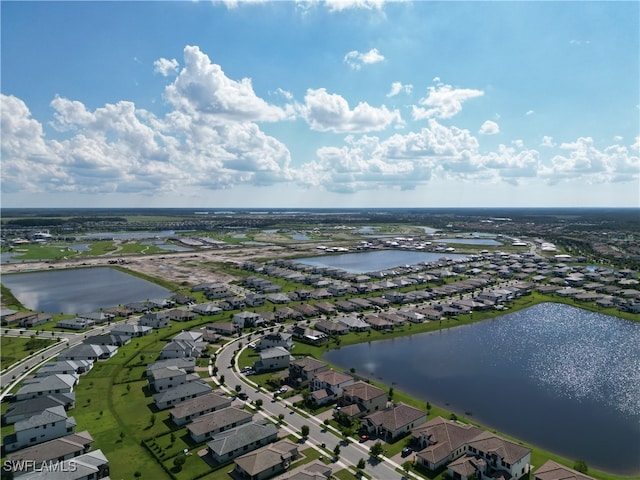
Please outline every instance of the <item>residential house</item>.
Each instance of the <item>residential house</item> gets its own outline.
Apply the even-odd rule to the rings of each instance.
[[[290,359],[290,353],[285,347],[273,347],[265,349],[260,352],[260,359],[254,363],[254,368],[256,372],[260,373],[268,371],[279,370],[289,367]]]
[[[10,403],[6,411],[2,417],[3,424],[10,425],[22,420],[30,418],[41,413],[50,408],[58,406],[63,406],[66,411],[74,407],[75,399],[75,393],[61,393],[59,394],[53,394]]]
[[[396,311],[397,315],[404,318],[409,321],[413,323],[423,323],[425,316],[417,311],[410,309],[401,309]]]
[[[345,386],[352,385],[356,380],[350,375],[329,369],[317,373],[313,378],[310,385],[311,396],[318,405],[324,405],[338,400],[342,395]]]
[[[20,480],[86,480],[109,479],[109,468],[108,461],[100,449],[98,449],[70,459],[63,461],[60,465],[56,465],[57,473],[47,469],[38,470],[19,476]]]
[[[124,335],[133,338],[141,337],[147,335],[151,333],[153,329],[151,326],[146,326],[135,324],[121,324],[111,328],[111,333],[115,335]]]
[[[253,421],[230,430],[220,433],[207,443],[207,449],[214,462],[219,463],[223,463],[231,460],[241,455],[270,443],[277,439],[278,429],[274,424],[262,419],[261,421]]]
[[[47,395],[63,393],[71,393],[78,381],[78,375],[74,374],[54,374],[42,377],[35,377],[24,381],[22,387],[16,392],[15,397],[18,401],[47,396]]]
[[[163,347],[160,354],[160,359],[177,358],[189,358],[191,357],[196,358],[200,356],[205,346],[203,342],[195,342],[188,340],[173,340]]]
[[[79,375],[88,372],[92,367],[94,362],[87,360],[79,360],[75,361],[69,360],[60,360],[62,361],[46,362],[36,373],[35,377],[42,377],[57,374],[68,374]]]
[[[363,381],[358,381],[343,387],[342,398],[339,403],[342,408],[343,413],[351,417],[358,417],[365,413],[368,414],[385,409],[387,404],[387,392],[375,386]],[[348,406],[356,406],[349,409]]]
[[[517,480],[529,473],[529,466],[531,459],[531,450],[521,445],[502,438],[490,432],[483,432],[467,443],[467,455],[472,455],[486,460],[486,470],[481,472],[481,478],[495,478],[497,474],[504,477],[506,473],[510,479]]]
[[[343,325],[347,327],[351,331],[360,332],[369,331],[371,327],[367,322],[359,318],[350,316],[345,316],[343,317],[338,317],[337,319],[338,323]]]
[[[417,451],[416,462],[429,470],[434,471],[465,454],[468,442],[482,433],[481,429],[475,426],[445,419],[441,417],[435,417],[424,424],[412,430],[413,442]]]
[[[328,340],[328,336],[327,334],[314,329],[309,328],[304,326],[296,325],[291,330],[293,337],[303,342],[315,345],[317,345]]]
[[[353,312],[360,310],[359,306],[352,302],[347,300],[342,300],[344,301],[336,301],[335,304],[336,308],[341,311],[350,313]]]
[[[253,414],[245,410],[233,407],[230,407],[205,414],[196,418],[186,426],[192,440],[197,443],[201,443],[211,439],[217,434],[250,422]]]
[[[245,302],[248,306],[252,307],[256,307],[263,306],[265,302],[265,296],[260,294],[250,294],[245,296]]]
[[[551,460],[548,460],[539,468],[534,472],[534,480],[593,480],[593,478],[575,470],[560,464]]]
[[[206,325],[206,329],[225,336],[232,336],[242,331],[242,327],[240,327],[237,323],[231,322],[217,322]]]
[[[368,430],[371,433],[386,441],[394,441],[403,435],[407,434],[414,428],[422,424],[426,421],[426,413],[420,410],[403,403],[398,403],[397,405],[375,412],[364,417],[365,423],[363,424]]]
[[[102,311],[97,312],[93,312],[78,314],[78,318],[86,319],[91,320],[95,322],[95,324],[101,324],[109,322],[115,319],[115,314]]]
[[[298,445],[287,439],[283,439],[276,443],[268,445],[243,455],[234,460],[235,466],[233,473],[233,478],[255,480],[265,480],[285,472],[290,466],[299,456]]]
[[[148,327],[155,329],[159,329],[168,326],[170,320],[169,315],[164,311],[159,312],[148,312],[143,315],[138,321],[138,325]]]
[[[48,322],[52,320],[53,316],[48,313],[39,313],[34,317],[26,318],[19,323],[20,327],[29,328],[38,326]]]
[[[14,425],[15,433],[6,436],[3,440],[5,452],[9,453],[23,448],[41,443],[70,434],[75,432],[75,421],[72,417],[68,418],[64,407],[60,406],[48,408],[48,409],[30,418],[18,421]]]
[[[212,389],[206,382],[199,380],[194,380],[153,395],[154,402],[159,410],[163,410],[174,406],[189,399],[195,398],[199,396],[211,393]]]
[[[330,466],[325,464],[321,460],[317,460],[306,464],[296,469],[292,472],[279,477],[283,480],[329,480],[332,476],[332,470]]]
[[[394,323],[382,318],[377,315],[373,314],[369,314],[364,317],[364,321],[365,321],[375,330],[391,330],[395,327]]]
[[[278,347],[276,346],[282,347],[290,351],[293,347],[293,338],[292,334],[276,332],[274,333],[270,333],[263,336],[256,345],[256,350],[260,351],[269,348]]]
[[[334,315],[337,311],[336,307],[332,304],[327,302],[317,302],[314,306],[317,311],[322,314],[327,315]]]
[[[171,320],[183,322],[194,320],[199,317],[196,312],[192,311],[182,308],[175,308],[177,309],[172,309],[167,312],[168,315]]]
[[[223,310],[214,303],[211,302],[207,303],[203,303],[192,306],[192,311],[200,315],[207,316],[213,315],[217,314],[222,313]]]
[[[318,309],[311,305],[304,303],[306,304],[294,305],[290,307],[301,313],[305,318],[310,317],[312,317],[318,315]]]
[[[192,420],[208,413],[214,412],[231,406],[231,399],[212,392],[207,394],[179,403],[172,408],[170,412],[170,418],[175,424],[181,426],[186,424]]]
[[[64,350],[58,354],[58,360],[89,360],[96,362],[99,360],[107,360],[114,356],[118,351],[118,347],[111,345],[90,345],[82,342],[81,344]]]
[[[197,330],[187,331],[182,330],[179,334],[177,334],[171,339],[174,341],[188,341],[196,343],[201,342],[203,337],[203,333]]]
[[[99,335],[92,335],[82,341],[86,344],[97,345],[110,345],[120,347],[130,343],[131,337],[126,335],[104,334]]]
[[[159,360],[155,362],[148,365],[146,369],[146,375],[149,376],[153,370],[160,368],[169,367],[174,366],[183,370],[188,373],[193,373],[195,369],[195,358],[190,357],[188,358],[174,358]]]
[[[93,440],[88,431],[84,431],[64,436],[29,447],[27,447],[7,455],[8,465],[20,466],[20,469],[17,468],[12,471],[14,478],[24,474],[35,469],[42,469],[50,462],[58,462],[77,457],[90,451]]]
[[[289,365],[289,382],[296,387],[306,387],[318,373],[329,369],[329,365],[314,358],[309,356],[291,361]]]
[[[330,336],[333,335],[344,335],[349,333],[349,328],[345,325],[333,320],[325,319],[320,319],[315,323],[314,328],[320,331],[325,333]]]
[[[241,329],[259,326],[265,322],[258,313],[247,311],[237,313],[233,315],[233,320]]]
[[[69,329],[76,330],[81,330],[88,329],[96,325],[93,320],[78,318],[71,319],[61,320],[57,322],[56,327],[59,328]]]
[[[196,373],[189,374],[177,367],[172,366],[153,369],[147,377],[149,387],[156,392],[161,392],[192,381],[198,380],[200,378]]]

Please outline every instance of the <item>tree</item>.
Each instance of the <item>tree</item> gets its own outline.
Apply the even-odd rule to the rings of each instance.
[[[301,428],[301,433],[302,437],[306,438],[309,436],[310,430],[309,426],[307,425],[303,425]]]
[[[257,409],[259,409],[261,408],[263,404],[263,400],[262,399],[258,399],[256,400],[255,401],[255,405]]]
[[[577,460],[574,465],[573,469],[581,473],[582,473],[586,474],[588,471],[588,467],[587,463],[583,460]]]
[[[377,441],[370,449],[370,453],[369,451],[370,456],[377,459],[383,452],[384,450],[381,441]]]
[[[286,416],[282,413],[281,412],[278,416],[278,418],[280,422],[281,423],[282,423],[285,417]]]
[[[394,391],[393,387],[390,387],[388,394],[388,400],[391,401],[393,400],[394,392]]]
[[[239,384],[238,383],[235,387],[235,391],[238,393],[242,390],[242,386]]]
[[[154,412],[152,415],[151,413],[150,420],[150,424],[152,427],[155,423],[156,419],[156,415]]]
[[[338,445],[337,443],[333,450],[333,452],[336,458],[338,458],[340,454],[341,451],[339,443]]]
[[[173,464],[175,467],[177,471],[180,471],[186,460],[184,456],[180,455],[173,460]]]
[[[121,443],[123,441],[125,437],[125,433],[121,431],[119,435]]]
[[[224,384],[225,380],[225,376],[223,375],[221,375],[219,379],[221,384]]]
[[[357,466],[357,467],[359,470],[363,470],[365,468],[366,464],[366,462],[364,458],[362,458],[358,461]]]

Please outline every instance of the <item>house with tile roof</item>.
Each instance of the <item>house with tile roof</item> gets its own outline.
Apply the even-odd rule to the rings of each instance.
[[[468,442],[483,432],[480,428],[441,417],[435,417],[424,424],[412,430],[412,439],[417,451],[416,462],[426,468],[433,471],[466,454],[466,446]]]
[[[548,460],[539,468],[534,473],[534,480],[593,480],[593,478],[589,476],[551,460]]]
[[[289,363],[289,382],[293,385],[303,387],[308,385],[317,373],[328,370],[329,368],[328,364],[311,357],[308,356],[293,360]]]
[[[318,372],[311,381],[310,388],[311,395],[317,405],[324,405],[336,401],[342,396],[343,390],[346,386],[353,384],[355,380],[352,376],[344,373],[330,369],[324,371]]]
[[[357,381],[343,388],[342,398],[340,399],[339,404],[343,413],[351,417],[357,417],[377,411],[385,409],[387,404],[387,392],[375,386],[363,381]],[[357,409],[352,408],[348,409],[349,406],[357,406]]]
[[[426,413],[420,410],[403,403],[398,404],[365,416],[363,425],[370,433],[386,441],[393,441],[402,436],[410,433],[412,429],[426,422]]]
[[[481,479],[503,476],[505,471],[509,476],[509,479],[517,480],[529,473],[529,466],[531,459],[531,450],[528,448],[500,437],[490,432],[483,432],[467,443],[467,455],[471,455],[479,457],[486,461],[486,468],[482,473]]]

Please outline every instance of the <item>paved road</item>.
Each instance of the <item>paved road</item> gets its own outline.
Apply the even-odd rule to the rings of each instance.
[[[240,338],[228,344],[218,352],[216,363],[219,375],[224,375],[226,384],[230,392],[238,384],[243,386],[243,391],[247,393],[251,402],[261,398],[263,402],[262,410],[258,414],[277,419],[279,415],[283,414],[286,425],[282,427],[287,433],[299,433],[303,425],[309,426],[310,430],[309,436],[305,443],[315,448],[320,449],[325,456],[332,457],[332,452],[335,446],[341,442],[342,437],[335,434],[330,430],[326,430],[322,422],[314,417],[307,418],[290,408],[291,403],[283,399],[273,400],[273,394],[259,389],[250,381],[250,377],[245,378],[234,368],[230,368],[230,362],[240,341],[246,344],[246,339]],[[369,446],[353,441],[346,445],[341,443],[341,450],[339,460],[334,463],[334,472],[357,464],[360,459],[364,459],[367,463],[364,471],[374,479],[387,480],[402,479],[407,477],[395,470],[400,466],[388,459],[379,462],[371,461],[369,457]],[[324,443],[328,452],[319,447]],[[252,386],[244,382],[251,382]]]

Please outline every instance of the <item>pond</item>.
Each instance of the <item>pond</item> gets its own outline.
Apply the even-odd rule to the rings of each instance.
[[[584,459],[589,466],[617,474],[638,474],[640,470],[640,394],[640,324],[560,304],[546,303],[477,324],[406,337],[345,347],[324,354],[326,360],[345,369],[354,368],[359,373],[459,414],[468,416],[485,425],[572,460]]]
[[[435,238],[433,241],[437,243],[446,243],[475,245],[496,246],[500,246],[504,244],[491,238]]]
[[[26,273],[3,275],[2,282],[25,307],[32,310],[54,313],[77,314],[97,311],[101,308],[106,308],[128,303],[144,301],[148,299],[166,298],[170,295],[170,291],[155,284],[112,268],[101,267],[67,270],[45,271]]]
[[[308,265],[332,267],[351,273],[357,273],[376,272],[406,265],[413,265],[426,262],[434,262],[443,258],[454,259],[466,258],[466,255],[456,254],[449,254],[425,252],[420,252],[405,250],[380,250],[368,252],[321,256],[296,259],[297,262]]]

